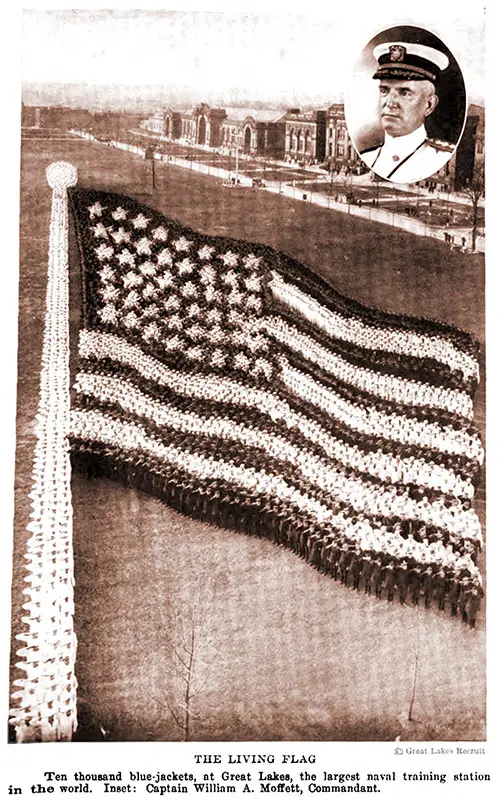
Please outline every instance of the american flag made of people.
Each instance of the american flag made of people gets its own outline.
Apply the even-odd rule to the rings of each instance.
[[[342,296],[304,265],[268,246],[198,233],[131,199],[106,192],[73,188],[70,193],[82,263],[83,289],[83,323],[79,336],[79,365],[73,391],[70,432],[73,465],[93,476],[104,475],[153,494],[189,516],[276,541],[347,585],[384,597],[436,605],[474,619],[483,588],[477,562],[482,530],[472,502],[484,455],[481,440],[473,422],[473,396],[479,377],[477,342],[468,334],[441,323],[384,313]]]

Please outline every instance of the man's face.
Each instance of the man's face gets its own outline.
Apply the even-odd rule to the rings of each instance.
[[[379,89],[379,109],[382,128],[391,136],[397,137],[409,134],[422,125],[426,116],[432,113],[438,102],[432,83],[428,81],[402,80],[386,80],[380,80]]]

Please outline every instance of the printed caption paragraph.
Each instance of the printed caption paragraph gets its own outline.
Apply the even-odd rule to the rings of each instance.
[[[423,793],[441,785],[468,786],[473,793],[479,785],[484,786],[492,780],[490,773],[474,771],[439,770],[416,769],[394,770],[384,773],[372,773],[364,771],[343,772],[338,764],[328,770],[316,765],[314,756],[283,755],[279,758],[259,759],[253,755],[244,760],[242,755],[230,755],[223,763],[220,755],[194,755],[194,768],[179,770],[166,768],[151,772],[130,769],[104,773],[75,770],[68,772],[46,769],[30,786],[8,786],[8,795],[57,794],[73,795],[94,793],[99,797],[110,794],[138,793],[143,797],[151,795],[158,797],[180,793],[192,796],[205,793],[213,795],[231,793],[237,796],[254,793],[275,795],[292,794],[313,796],[317,794],[375,793],[381,794],[397,786],[402,793],[410,785],[418,785]]]

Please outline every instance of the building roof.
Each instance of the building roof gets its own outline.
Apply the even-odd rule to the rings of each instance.
[[[284,117],[284,111],[281,109],[259,109],[247,107],[226,107],[227,119],[242,122],[247,117],[252,117],[257,122],[276,122],[280,120]]]
[[[307,111],[296,113],[289,111],[284,116],[287,122],[316,122],[316,111]]]

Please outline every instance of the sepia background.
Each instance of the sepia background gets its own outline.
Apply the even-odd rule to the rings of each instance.
[[[483,18],[436,21],[434,30],[452,49],[463,70],[471,102],[468,147],[456,171],[409,191],[371,183],[358,169],[343,128],[343,87],[350,59],[382,26],[366,20],[356,50],[345,46],[353,42],[352,20],[343,15],[329,25],[308,17],[213,14],[30,11],[25,14],[23,52],[18,403],[12,633],[20,632],[25,547],[43,324],[50,204],[44,169],[54,160],[67,160],[78,168],[80,186],[126,193],[200,231],[271,244],[308,264],[344,294],[385,310],[442,320],[472,332],[484,346],[484,214],[481,196],[471,197],[464,177],[477,178],[484,158],[482,62]],[[266,542],[188,520],[149,496],[102,481],[73,478],[77,666],[80,726],[76,739],[121,740],[479,740],[485,737],[485,675],[484,612],[474,632],[442,612],[380,602],[342,587],[293,555]],[[179,714],[182,678],[174,649],[182,646],[187,625],[196,631],[196,659],[189,732]],[[200,121],[219,109],[226,109],[230,139],[216,147],[200,137]],[[283,152],[259,151],[258,125],[275,126],[281,119],[285,132]],[[75,336],[79,319],[79,275],[75,242],[71,239],[72,327]],[[325,146],[321,163],[304,133],[318,123],[317,111],[326,111]],[[146,142],[168,156],[154,166],[139,153],[108,146],[112,139],[138,148]],[[177,113],[186,135],[177,139],[158,128]],[[475,419],[484,433],[484,380],[478,391]],[[417,656],[419,669],[412,720],[408,719]],[[484,525],[484,480],[478,491],[476,507]],[[247,126],[252,129],[245,154]],[[61,75],[60,57],[68,67]]]

